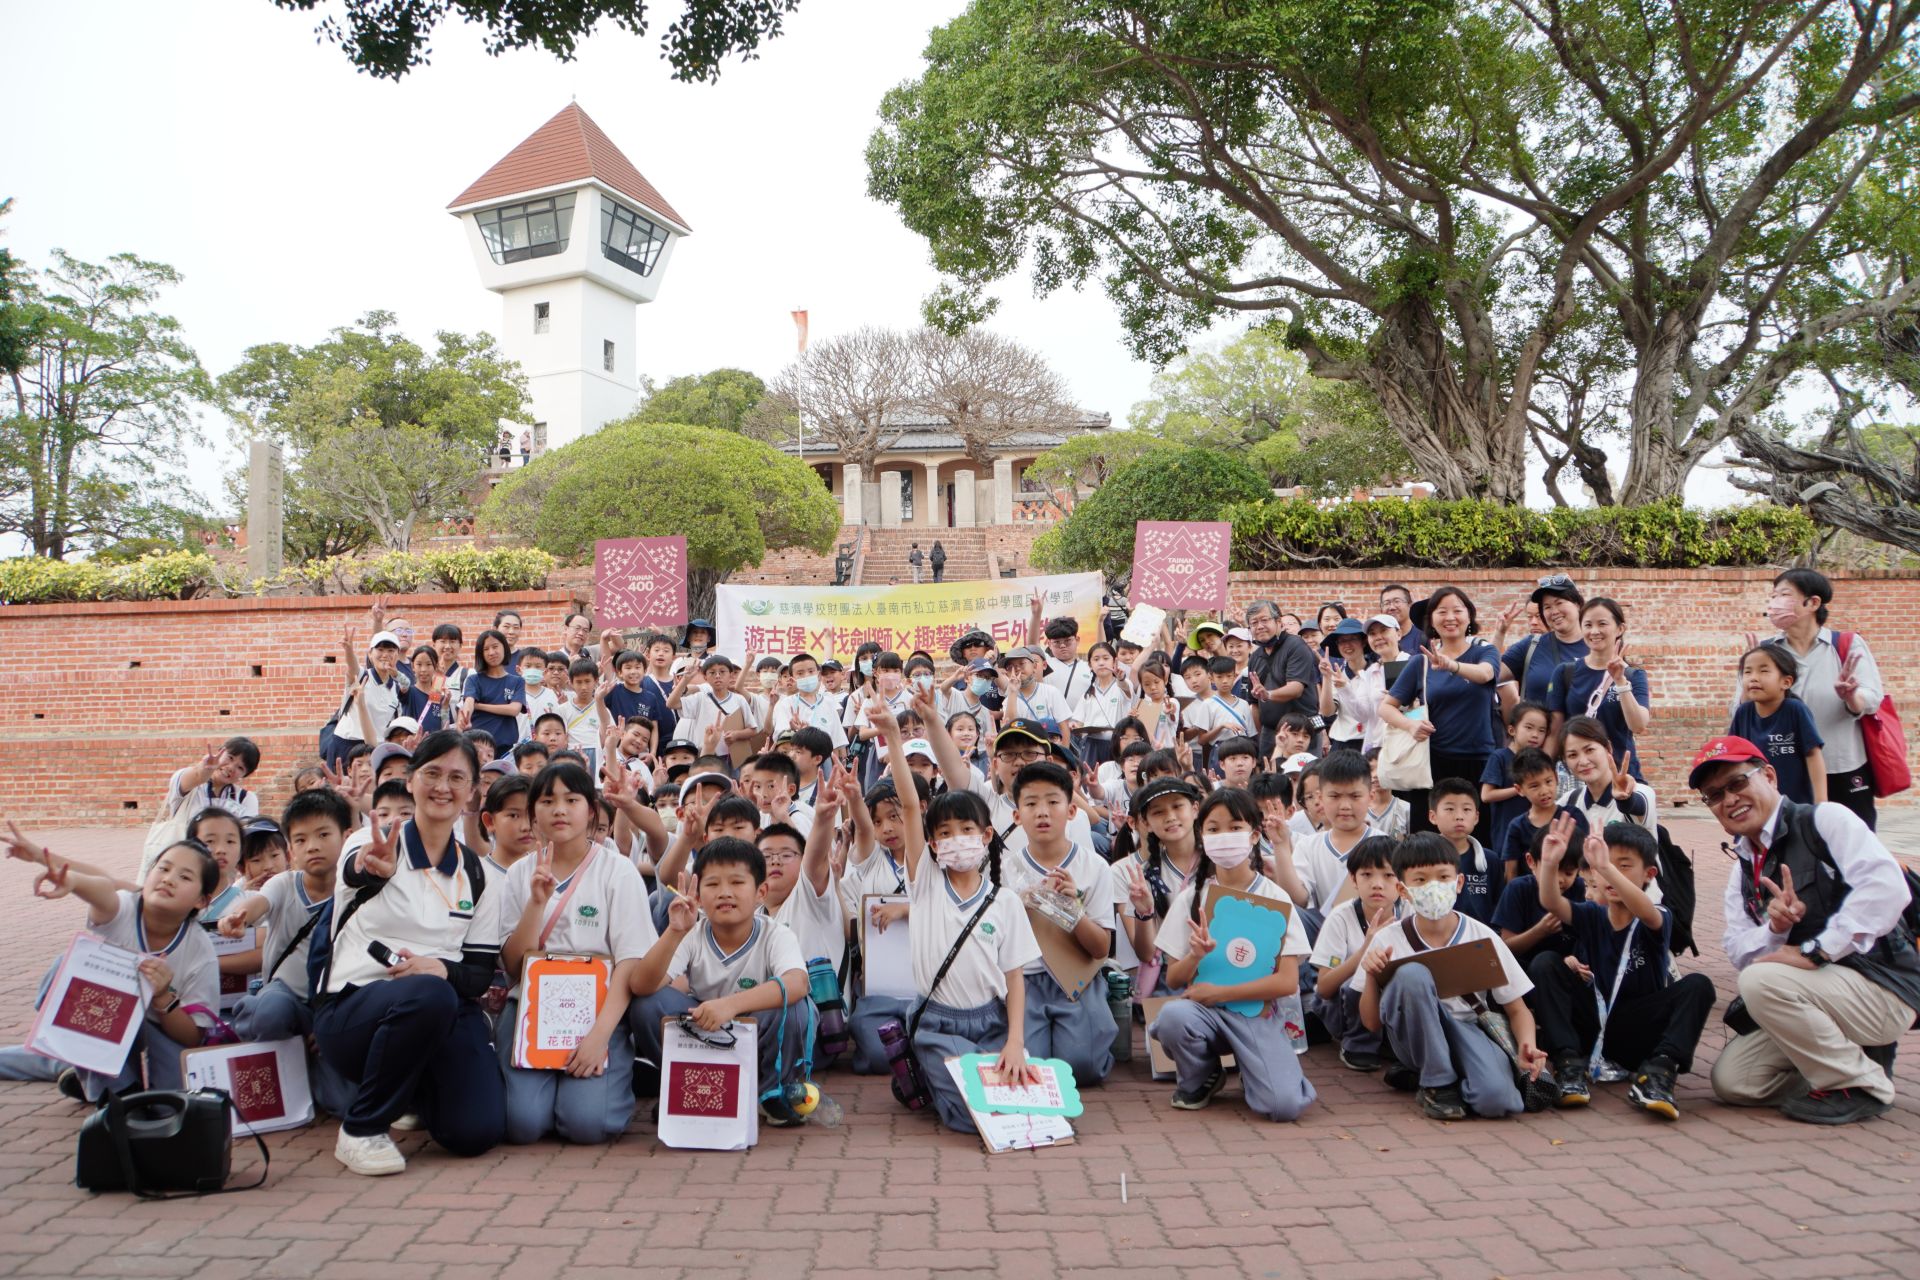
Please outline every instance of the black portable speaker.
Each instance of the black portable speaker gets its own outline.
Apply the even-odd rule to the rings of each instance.
[[[83,1122],[77,1147],[76,1184],[91,1191],[129,1191],[148,1199],[171,1193],[197,1195],[223,1191],[231,1170],[232,1102],[218,1090],[189,1092],[158,1090],[119,1096],[108,1092],[101,1107]],[[267,1153],[264,1142],[254,1135],[264,1161],[257,1187],[265,1181]]]

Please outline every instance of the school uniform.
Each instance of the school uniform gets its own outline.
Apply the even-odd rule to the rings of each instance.
[[[907,887],[914,926],[911,936],[913,981],[919,996],[919,1023],[913,1030],[911,1049],[940,1119],[951,1130],[970,1134],[976,1130],[963,1094],[945,1065],[947,1058],[974,1053],[997,1054],[1006,1044],[1008,1025],[1006,1006],[1007,972],[1028,968],[1040,955],[1027,913],[1016,892],[1004,884],[996,889],[984,876],[972,895],[963,899],[929,857]],[[944,960],[977,913],[981,913],[936,990],[932,985]],[[1029,1058],[1045,1056],[1029,1041],[1024,1045]],[[1033,999],[1032,982],[1027,980],[1027,1001]]]
[[[309,898],[303,872],[290,869],[271,878],[259,891],[268,904],[263,917],[267,938],[263,950],[265,982],[259,990],[242,999],[227,1019],[245,1041],[268,1041],[307,1035],[312,1028],[307,963],[313,934],[325,924],[319,923],[332,895]]]
[[[369,667],[362,670],[359,679],[365,690],[362,700],[372,726],[372,737],[368,740],[370,746],[385,742],[388,726],[399,713],[401,698],[397,678],[381,682]],[[363,740],[359,713],[348,703],[334,726],[334,738],[348,745]],[[338,753],[343,759],[347,748],[343,746]]]
[[[1070,705],[1056,685],[1042,681],[1037,683],[1031,692],[1023,692],[1016,688],[1010,690],[1006,696],[1004,709],[1006,720],[1023,719],[1060,722],[1070,718]],[[1091,680],[1091,671],[1082,664],[1082,669]]]
[[[1192,880],[1193,869],[1183,870],[1171,859],[1163,855],[1157,861],[1145,850],[1144,843],[1135,856],[1155,901],[1157,921],[1163,921],[1172,901]],[[1136,998],[1172,994],[1165,980],[1165,966],[1161,955],[1156,947],[1149,955],[1135,957],[1138,964],[1135,986]],[[1118,906],[1116,911],[1131,914],[1133,909],[1130,901]],[[1124,886],[1124,881],[1117,872],[1115,880]],[[1198,857],[1196,852],[1194,868],[1198,867]],[[1120,930],[1119,937],[1124,938],[1124,930]]]
[[[523,740],[532,739],[534,723],[542,716],[550,713],[560,714],[563,702],[554,692],[542,686],[529,689],[526,702],[526,709],[521,718],[521,736]]]
[[[1385,1033],[1396,1057],[1417,1073],[1421,1087],[1437,1088],[1457,1084],[1466,1107],[1475,1114],[1491,1118],[1520,1113],[1524,1106],[1509,1057],[1475,1022],[1476,1008],[1498,1007],[1524,997],[1533,984],[1495,931],[1470,917],[1455,911],[1453,932],[1446,945],[1456,945],[1482,938],[1493,940],[1503,972],[1503,981],[1489,991],[1473,996],[1438,997],[1431,972],[1419,964],[1406,964],[1393,975],[1380,997],[1379,1007]],[[1410,941],[1404,924],[1379,933],[1368,952],[1381,951],[1391,958],[1430,948],[1423,942]]]
[[[1528,968],[1536,987],[1528,1000],[1536,1013],[1539,1047],[1552,1059],[1575,1054],[1597,1069],[1605,1061],[1633,1071],[1651,1057],[1669,1057],[1681,1073],[1691,1069],[1693,1055],[1716,999],[1711,978],[1699,972],[1673,980],[1669,960],[1672,914],[1661,906],[1662,928],[1646,929],[1637,918],[1615,930],[1605,904],[1577,901],[1568,928],[1577,957],[1593,971],[1592,986],[1555,954],[1538,955]]]
[[[1521,933],[1537,924],[1547,913],[1540,901],[1537,875],[1528,873],[1516,877],[1504,886],[1490,923],[1496,931]],[[1540,954],[1550,954],[1560,961],[1574,952],[1573,936],[1565,928],[1546,936],[1539,944],[1525,952],[1514,951],[1516,960],[1531,973],[1531,963]],[[1586,895],[1584,878],[1577,876],[1564,896],[1570,901],[1584,902]]]
[[[1860,705],[1878,709],[1883,699],[1884,682],[1875,657],[1864,636],[1821,627],[1805,652],[1795,649],[1783,634],[1773,638],[1792,652],[1799,667],[1793,696],[1806,704],[1824,740],[1823,754],[1828,777],[1828,801],[1850,808],[1870,829],[1876,824],[1875,778],[1866,754],[1860,719],[1841,699],[1834,688],[1844,666],[1840,652],[1842,637],[1846,638],[1847,658],[1852,664]],[[1742,695],[1736,691],[1734,706]]]
[[[853,1044],[850,1066],[856,1074],[883,1074],[890,1070],[886,1051],[877,1033],[880,1027],[891,1020],[905,1024],[913,1002],[904,997],[875,995],[862,989],[852,1003],[847,1025]],[[911,895],[904,864],[894,861],[886,849],[877,846],[864,863],[850,863],[839,883],[840,902],[858,937],[865,936],[864,897],[869,894]],[[892,922],[888,929],[908,929],[911,941],[914,918]],[[843,987],[850,989],[849,974],[842,976]]]
[[[1063,663],[1049,654],[1044,656],[1048,672],[1040,679],[1042,683],[1054,689],[1060,696],[1063,706],[1070,708],[1076,706],[1093,685],[1094,677],[1091,666],[1083,659],[1076,659]]]
[[[1335,846],[1335,833],[1329,828],[1294,841],[1292,856],[1295,868],[1309,893],[1307,911],[1313,918],[1306,922],[1309,939],[1317,935],[1321,918],[1331,907],[1348,882],[1347,856],[1362,840],[1380,833],[1367,826],[1342,850]]]
[[[565,723],[568,747],[583,753],[592,764],[597,764],[601,740],[601,720],[597,702],[591,699],[583,708],[571,699],[561,705],[558,712]]]
[[[955,714],[968,714],[975,720],[981,742],[989,741],[994,734],[996,721],[993,711],[980,696],[974,695],[968,687],[949,691],[942,691],[936,702],[943,725],[949,722]]]
[[[1177,1090],[1197,1094],[1227,1054],[1233,1054],[1239,1067],[1244,1097],[1251,1111],[1274,1122],[1294,1120],[1318,1095],[1305,1078],[1274,1001],[1267,1002],[1258,1016],[1250,1017],[1221,1006],[1206,1006],[1178,997],[1164,1005],[1147,1034],[1158,1040],[1175,1064]],[[1167,916],[1156,937],[1156,947],[1173,962],[1189,954],[1194,887],[1190,883],[1169,904]],[[1310,953],[1307,935],[1297,913],[1291,913],[1279,955],[1305,957]],[[1284,891],[1263,875],[1256,875],[1248,892],[1273,901],[1287,901]]]
[[[1377,662],[1365,663],[1359,672],[1352,672],[1342,660],[1337,660],[1340,669],[1348,670],[1347,683],[1333,687],[1335,718],[1328,730],[1329,738],[1336,744],[1364,750],[1378,744],[1381,735],[1380,704],[1386,694],[1385,667]]]
[[[872,788],[888,770],[888,756],[885,735],[876,733],[875,737],[864,743],[866,749],[863,754],[861,781],[864,788]],[[889,696],[882,696],[875,687],[873,691],[875,697],[882,697],[897,721],[911,709],[911,693],[904,688]],[[852,708],[849,718],[849,727],[857,731],[875,727],[867,713],[867,702],[863,699],[857,705],[850,699],[848,705]],[[858,735],[848,734],[850,742]]]
[[[1456,908],[1483,924],[1490,923],[1504,885],[1504,864],[1500,859],[1489,855],[1479,840],[1469,836],[1469,849],[1459,853],[1459,868],[1463,881]]]
[[[1031,1057],[1061,1059],[1072,1068],[1076,1081],[1084,1086],[1103,1082],[1113,1066],[1112,1050],[1117,1028],[1109,1003],[1092,986],[1077,999],[1071,999],[1038,956],[1026,965],[1025,1045]],[[1089,916],[1111,934],[1115,926],[1115,904],[1127,898],[1124,888],[1116,889],[1116,877],[1089,844],[1073,844],[1058,869],[1068,872]],[[1003,855],[1003,884],[1018,896],[1040,885],[1051,871],[1034,859],[1025,847],[1019,853]]]
[[[428,851],[412,820],[399,829],[394,875],[383,882],[357,867],[354,854],[343,853],[332,904],[333,935],[326,986],[315,994],[314,1035],[322,1057],[356,1088],[341,1117],[343,1131],[352,1136],[383,1135],[402,1114],[417,1113],[434,1140],[456,1154],[474,1155],[496,1146],[504,1131],[503,1086],[491,1040],[491,1022],[477,1001],[489,984],[498,949],[473,931],[476,905],[501,886],[487,881],[477,859],[470,864],[459,841],[450,837],[444,850]],[[367,951],[372,940],[444,962],[446,978],[425,974],[393,978]],[[362,888],[375,890],[348,919],[344,915]]]
[[[1026,851],[1029,843],[1027,833],[1015,820],[1017,808],[1010,794],[997,791],[978,767],[971,767],[967,789],[987,803],[994,828],[1003,841],[1003,854],[1009,856]],[[1076,807],[1065,828],[1066,840],[1074,846],[1091,846],[1093,842],[1092,824],[1086,813]]]
[[[698,750],[704,751],[705,736],[709,727],[725,723],[728,717],[738,713],[740,718],[739,728],[758,731],[764,725],[756,705],[737,691],[730,692],[724,699],[715,696],[709,688],[683,698],[677,733],[693,743]],[[719,744],[715,750],[724,756],[731,748],[726,744]]]
[[[514,1034],[519,1012],[517,997],[509,997],[498,1022],[497,1049],[504,1084],[506,1141],[516,1144],[531,1143],[552,1132],[569,1143],[594,1144],[605,1142],[625,1131],[633,1109],[633,1047],[624,1017],[609,1038],[605,1072],[596,1076],[575,1077],[562,1070],[520,1068],[513,1064]],[[527,963],[541,955],[592,957],[607,961],[610,969],[625,961],[644,958],[658,940],[643,881],[631,862],[607,848],[594,848],[568,879],[557,884],[540,920],[542,930],[552,924],[544,945],[528,953]],[[501,947],[520,921],[529,902],[536,858],[522,858],[507,873],[496,918],[504,932],[491,942]]]
[[[1777,773],[1777,788],[1782,796],[1802,804],[1816,803],[1805,753],[1815,749],[1823,749],[1825,744],[1809,708],[1799,698],[1789,695],[1771,715],[1762,715],[1751,701],[1741,703],[1732,716],[1727,734],[1743,738],[1760,748]]]
[[[651,995],[634,998],[627,1016],[636,1054],[659,1065],[662,1057],[662,1021],[694,1010],[699,1004],[769,982],[778,983],[783,974],[797,969],[804,975],[807,964],[793,930],[756,912],[747,939],[731,952],[723,948],[704,917],[680,942],[668,967],[667,980],[685,978],[687,991],[667,984]],[[810,1059],[815,1010],[805,984],[800,999],[777,1008],[760,1010],[751,1015],[756,1025],[760,1092],[799,1082]]]
[[[528,697],[524,682],[518,674],[511,671],[499,676],[487,676],[476,671],[469,675],[462,693],[463,699],[470,698],[477,704],[499,705],[518,704],[524,709]],[[497,754],[503,755],[509,752],[519,739],[520,726],[517,714],[501,714],[474,710],[471,723],[474,730],[487,734],[495,742]]]
[[[1115,753],[1115,728],[1129,712],[1132,699],[1124,682],[1116,679],[1103,691],[1096,682],[1089,684],[1070,716],[1079,726],[1072,737],[1084,762],[1099,765],[1112,760]]]
[[[819,693],[811,696],[796,693],[780,699],[773,713],[772,722],[776,735],[792,730],[796,711],[804,726],[818,729],[826,733],[834,747],[847,746],[847,736],[841,720],[840,708],[830,694]]]
[[[605,699],[608,714],[617,722],[636,718],[650,720],[660,730],[660,743],[668,740],[667,730],[660,727],[660,713],[668,711],[664,699],[649,687],[645,676],[638,688],[630,688],[622,682],[606,692]],[[696,693],[690,689],[686,696],[690,700]]]
[[[830,870],[826,889],[817,891],[796,862],[797,883],[772,918],[792,930],[805,960],[824,958],[837,966],[844,947],[845,933],[845,917],[842,911],[839,890]]]
[[[1320,996],[1316,987],[1304,987],[1306,1011],[1319,1017],[1329,1036],[1349,1052],[1379,1054],[1384,1040],[1380,1031],[1369,1031],[1359,1017],[1359,1001],[1366,975],[1359,966],[1330,998]],[[1335,968],[1363,949],[1370,924],[1364,903],[1355,897],[1333,909],[1322,924],[1308,962],[1316,970]],[[1392,905],[1396,921],[1402,913],[1403,903],[1396,899]]]
[[[1617,799],[1610,785],[1602,790],[1598,797],[1592,796],[1584,785],[1578,785],[1562,807],[1575,815],[1588,831],[1603,832],[1607,823],[1617,821],[1630,822],[1657,833],[1657,804],[1654,789],[1644,781],[1636,781],[1634,794],[1624,801]]]
[[[1369,828],[1376,833],[1397,839],[1404,838],[1408,830],[1411,808],[1405,800],[1394,798],[1379,812],[1369,810],[1367,818]]]
[[[1628,727],[1620,701],[1621,690],[1604,668],[1596,669],[1582,660],[1563,663],[1556,671],[1548,691],[1546,704],[1549,710],[1571,718],[1582,715],[1593,716],[1607,729],[1613,755],[1616,760],[1625,752],[1633,752],[1628,771],[1638,780],[1643,778],[1640,756],[1632,730]],[[1628,687],[1636,702],[1643,708],[1650,706],[1649,682],[1644,669],[1629,666],[1626,671]]]
[[[1492,835],[1489,845],[1490,852],[1504,856],[1503,842],[1507,831],[1514,818],[1526,813],[1531,803],[1523,796],[1517,794],[1506,799],[1490,803],[1480,802],[1487,811],[1488,822]],[[1490,756],[1478,780],[1482,787],[1489,786],[1503,788],[1515,786],[1512,774],[1514,751],[1510,746],[1497,748]]]
[[[1536,833],[1547,829],[1552,820],[1547,825],[1536,826],[1530,818],[1530,808],[1509,822],[1498,850],[1503,860],[1524,862]],[[1556,808],[1554,818],[1564,813],[1575,821],[1575,833],[1569,844],[1570,850],[1583,844],[1588,830],[1586,812],[1570,807]]]
[[[191,920],[183,923],[171,939],[150,938],[145,931],[140,894],[121,889],[115,914],[103,925],[85,924],[84,930],[110,944],[135,953],[164,959],[172,971],[172,984],[183,1005],[200,1007],[189,1014],[203,1033],[212,1026],[212,1011],[218,1003],[219,981],[217,958],[207,934]],[[78,1072],[87,1100],[98,1101],[106,1092],[124,1093],[141,1089],[143,1058],[146,1089],[177,1090],[184,1087],[181,1054],[186,1047],[163,1033],[149,1002],[140,1028],[135,1034],[125,1065],[115,1077],[89,1071]],[[0,1048],[0,1080],[54,1081],[67,1064],[36,1054],[22,1045]],[[57,966],[48,969],[35,1000],[36,1010],[43,1003]]]
[[[1224,698],[1216,692],[1203,699],[1197,698],[1187,706],[1182,717],[1184,729],[1203,733],[1219,727],[1224,729],[1207,748],[1207,760],[1211,761],[1220,741],[1235,736],[1258,737],[1257,718],[1254,708],[1249,704],[1234,698]]]
[[[166,814],[177,815],[184,810],[190,817],[209,807],[223,809],[244,820],[258,817],[259,800],[257,795],[237,785],[223,786],[216,791],[210,781],[203,782],[189,790],[182,786],[189,769],[181,769],[171,776],[165,803]]]
[[[1428,670],[1429,662],[1422,656],[1409,660],[1389,692],[1403,712],[1425,701],[1424,716],[1434,724],[1435,732],[1427,739],[1433,779],[1452,777],[1473,781],[1482,777],[1487,759],[1495,749],[1492,728],[1497,700],[1495,683],[1478,684],[1453,671]],[[1433,831],[1426,788],[1393,793],[1410,804],[1410,831]],[[1485,665],[1497,671],[1500,655],[1490,644],[1474,638],[1457,660],[1462,665]],[[1482,808],[1474,834],[1484,841],[1491,838],[1488,815]]]
[[[650,673],[643,676],[641,685],[645,708],[651,709],[652,715],[644,708],[642,714],[653,720],[658,731],[659,741],[663,743],[675,737],[678,715],[667,705],[672,689],[672,682],[658,679]]]

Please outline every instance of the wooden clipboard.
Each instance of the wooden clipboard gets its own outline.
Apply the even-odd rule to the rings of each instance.
[[[1211,927],[1217,905],[1223,898],[1237,898],[1267,910],[1278,910],[1286,919],[1290,928],[1295,905],[1288,899],[1266,897],[1228,887],[1211,881],[1205,887],[1202,908],[1203,915]]]
[[[1399,969],[1409,963],[1420,964],[1432,972],[1437,994],[1442,999],[1481,993],[1505,984],[1507,980],[1494,939],[1482,937],[1463,943],[1397,956],[1389,961],[1380,981],[1382,988]]]
[[[1173,1080],[1176,1075],[1175,1065],[1159,1040],[1151,1034],[1151,1029],[1162,1008],[1176,996],[1150,996],[1141,998],[1140,1003],[1148,1033],[1145,1038],[1149,1056],[1151,1078],[1157,1081]],[[1231,1070],[1238,1068],[1233,1055],[1226,1054],[1221,1059],[1223,1068]]]
[[[1159,721],[1163,713],[1160,704],[1143,698],[1131,713],[1140,720],[1145,730],[1145,739],[1150,745],[1154,740],[1154,735]]]
[[[752,739],[740,739],[728,743],[727,750],[732,764],[736,771],[756,754]],[[728,713],[721,722],[722,735],[747,728],[743,710],[736,710]]]
[[[1108,956],[1089,957],[1070,933],[1028,906],[1027,914],[1040,949],[1043,963],[1068,997],[1076,1001],[1105,967]]]

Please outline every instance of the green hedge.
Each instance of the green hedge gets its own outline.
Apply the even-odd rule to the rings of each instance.
[[[1790,561],[1811,547],[1816,528],[1802,511],[1764,504],[1705,511],[1686,508],[1678,498],[1637,507],[1530,509],[1480,501],[1386,500],[1329,504],[1297,499],[1236,503],[1224,509],[1220,518],[1233,522],[1233,567],[1248,570],[1279,570],[1325,566],[1356,568],[1393,565],[1480,568],[1517,567],[1674,567],[1770,565]]]
[[[198,552],[174,551],[148,555],[124,564],[103,564],[86,561],[62,561],[33,556],[0,560],[0,603],[11,604],[124,600],[169,600],[189,598],[205,590],[214,580],[217,566],[211,557]]]
[[[205,593],[234,597],[263,595],[275,588],[291,586],[322,595],[328,591],[397,594],[452,592],[505,592],[544,589],[557,561],[542,550],[508,547],[487,551],[465,547],[451,550],[383,554],[365,562],[338,556],[291,566],[272,579],[250,579],[224,574],[211,556],[183,550],[149,555],[125,564],[24,557],[0,561],[0,604],[188,599]]]

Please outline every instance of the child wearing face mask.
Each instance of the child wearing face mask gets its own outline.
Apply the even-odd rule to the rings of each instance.
[[[855,738],[866,745],[863,784],[870,787],[876,783],[885,770],[885,753],[888,745],[876,724],[873,709],[883,703],[890,719],[896,719],[907,711],[912,695],[906,685],[905,664],[897,653],[885,650],[872,657],[872,682],[870,687],[849,701],[855,708],[852,723]]]
[[[1176,1086],[1171,1105],[1182,1110],[1203,1110],[1226,1083],[1223,1055],[1232,1054],[1239,1065],[1245,1102],[1256,1114],[1273,1121],[1294,1120],[1317,1097],[1294,1052],[1277,1002],[1299,995],[1299,964],[1310,948],[1299,914],[1291,911],[1273,972],[1233,985],[1194,982],[1201,961],[1218,945],[1201,916],[1209,881],[1276,902],[1288,902],[1290,893],[1265,874],[1266,864],[1260,851],[1261,808],[1247,791],[1226,787],[1209,794],[1199,808],[1200,851],[1191,881],[1174,895],[1153,942],[1164,958],[1166,984],[1182,994],[1164,1006],[1149,1030],[1175,1062]],[[1251,1017],[1228,1003],[1258,1001],[1259,1012]]]
[[[989,659],[979,658],[957,671],[937,702],[941,719],[950,725],[954,717],[964,714],[975,721],[975,745],[993,735],[996,722],[994,711],[987,701],[998,696],[998,685]]]
[[[547,673],[547,656],[542,650],[529,649],[522,653],[520,661],[520,675],[527,694],[522,713],[519,717],[519,732],[522,740],[532,738],[532,725],[543,715],[558,712],[560,703],[557,695],[546,687]]]
[[[832,694],[823,691],[820,665],[813,655],[802,652],[791,659],[788,669],[793,685],[792,693],[780,699],[772,714],[771,724],[776,735],[811,728],[822,732],[828,737],[830,749],[844,747],[847,742],[846,731],[841,722],[840,704]]]
[[[1417,1088],[1420,1111],[1433,1120],[1459,1121],[1470,1112],[1491,1119],[1544,1108],[1558,1093],[1551,1076],[1542,1072],[1547,1060],[1536,1044],[1534,1018],[1524,998],[1534,985],[1495,930],[1454,909],[1462,884],[1458,853],[1447,839],[1431,831],[1403,839],[1392,857],[1400,893],[1414,914],[1375,936],[1360,963],[1365,976],[1359,1004],[1359,1019],[1370,1032],[1384,1030],[1402,1069],[1387,1073],[1391,1085],[1397,1075]],[[1439,998],[1431,971],[1420,964],[1405,964],[1388,976],[1387,965],[1397,957],[1480,940],[1491,939],[1502,970],[1502,981],[1485,992]],[[1513,1041],[1512,1057],[1484,1026],[1481,1015],[1493,1007],[1503,1013]],[[1516,1060],[1530,1085],[1525,1097],[1516,1083]]]

